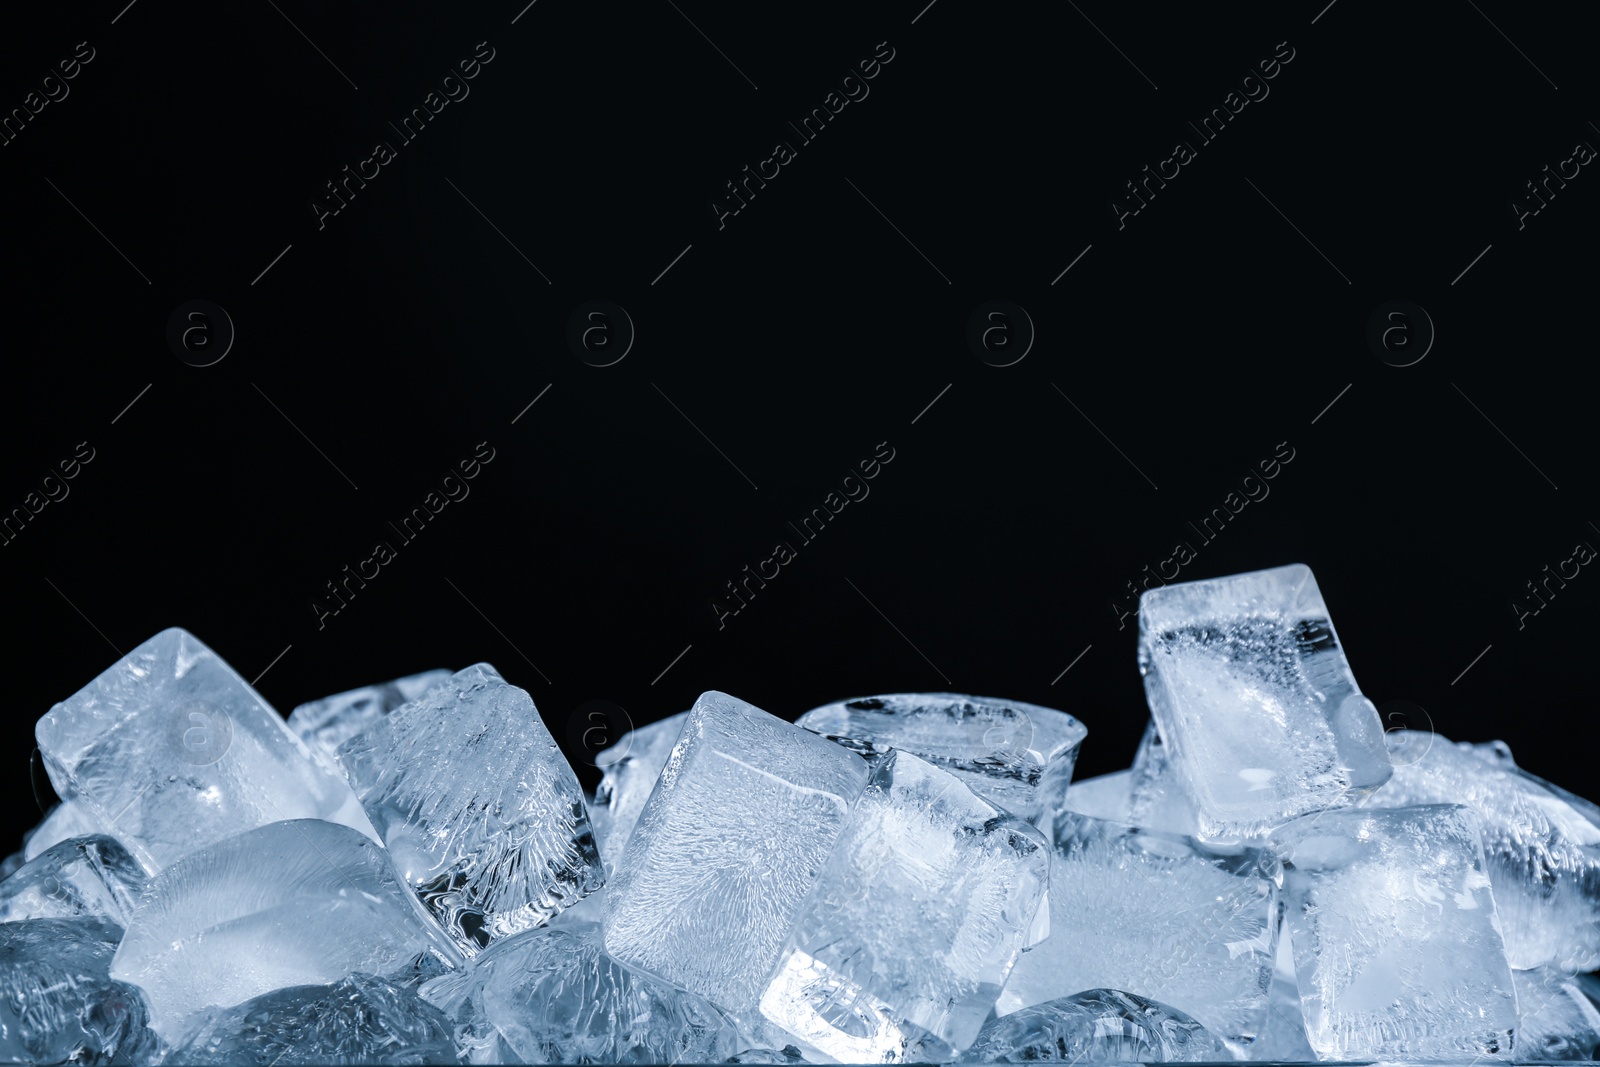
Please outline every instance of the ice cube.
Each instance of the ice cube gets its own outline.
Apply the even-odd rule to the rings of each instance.
[[[690,713],[681,712],[658,722],[629,731],[613,745],[601,751],[594,761],[604,774],[595,796],[597,808],[604,810],[604,844],[601,850],[608,874],[613,873],[649,796]]]
[[[0,922],[13,922],[21,919],[99,917],[124,928],[147,879],[144,870],[118,840],[102,835],[72,838],[55,845],[21,867],[15,874],[0,883]]]
[[[867,755],[890,747],[911,753],[957,776],[975,793],[991,803],[1042,826],[1061,808],[1086,731],[1080,721],[1061,711],[1025,703],[946,693],[913,693],[858,698],[822,706],[802,714],[795,723]]]
[[[973,793],[958,778],[903,750],[877,757],[872,776],[760,999],[761,1014],[808,1045],[842,1062],[865,1063],[948,1057],[973,1042],[1023,947],[1049,878],[1048,846],[1035,827]]]
[[[1126,821],[1139,826],[1192,836],[1200,836],[1201,828],[1197,808],[1172,764],[1153,717],[1148,723],[1133,763],[1129,813]]]
[[[38,721],[35,734],[56,792],[83,807],[94,823],[122,841],[151,874],[192,850],[268,823],[295,818],[322,818],[373,833],[348,785],[316,758],[276,713],[231,667],[190,633],[174,627],[152,637]]]
[[[1572,972],[1600,968],[1600,808],[1515,766],[1504,747],[1457,744],[1430,732],[1394,731],[1387,736],[1395,764],[1395,776],[1366,803],[1370,808],[1435,803],[1459,803],[1473,807],[1482,822],[1484,851],[1510,964],[1518,969],[1551,966]]]
[[[53,808],[43,821],[24,837],[24,852],[27,859],[31,860],[55,845],[70,838],[105,833],[82,805],[65,800]]]
[[[1130,822],[1133,778],[1131,769],[1073,782],[1070,786],[1066,801],[1067,808],[1075,813],[1122,822]]]
[[[147,1025],[147,1007],[139,990],[107,974],[122,929],[106,920],[41,918],[0,923],[0,1062],[47,1064],[143,1064],[155,1059],[158,1041]]]
[[[211,845],[168,866],[151,880],[132,915],[111,969],[112,976],[141,986],[149,998],[154,1026],[169,1042],[180,1035],[189,1016],[207,1006],[229,1007],[278,988],[333,982],[355,971],[397,978],[433,973],[463,961],[398,877],[386,853],[366,837],[344,826],[315,819],[273,823]]]
[[[183,1042],[170,1052],[163,1062],[188,1067],[286,1067],[299,1064],[404,1065],[449,1064],[457,1061],[445,1016],[410,989],[371,975],[352,974],[332,984],[306,985],[275,990],[230,1008],[212,1009],[198,1019]]]
[[[374,722],[403,705],[421,696],[429,689],[451,676],[451,671],[436,669],[349,691],[297,706],[288,718],[288,726],[306,742],[330,755],[335,754],[340,745],[361,733]]]
[[[1510,1056],[1518,1009],[1479,837],[1479,819],[1465,806],[1433,805],[1382,810],[1360,809],[1329,810],[1280,826],[1272,838],[1283,860],[1285,907],[1308,1040],[1321,1059],[1436,1059]]]
[[[579,783],[526,691],[506,683],[493,668],[481,663],[458,672],[417,699],[381,718],[339,748],[338,757],[368,814],[404,876],[440,924],[468,956],[495,940],[542,924],[603,884],[604,876]]]
[[[1256,1062],[1281,1063],[1312,1062],[1317,1058],[1306,1037],[1292,950],[1292,938],[1280,927],[1272,981],[1268,996],[1268,1010],[1260,1032],[1247,1051],[1247,1058]]]
[[[1600,1013],[1572,975],[1554,968],[1540,968],[1531,970],[1513,970],[1512,975],[1518,997],[1520,1020],[1515,1043],[1515,1053],[1519,1061],[1583,1060],[1592,1061],[1600,1057]]]
[[[709,1001],[660,979],[621,965],[604,951],[602,927],[589,922],[531,930],[495,944],[472,962],[470,992],[456,1018],[476,1016],[498,1033],[519,1062],[535,1064],[722,1063],[739,1048],[735,1025]]]
[[[1111,989],[1093,989],[1039,1004],[989,1021],[959,1062],[1153,1063],[1158,1062],[1215,1062],[1233,1059],[1227,1047],[1193,1018],[1172,1007],[1138,995]]]
[[[1141,596],[1139,664],[1152,714],[1177,777],[1196,805],[1201,835],[1213,839],[1245,839],[1258,836],[1293,817],[1357,801],[1384,783],[1391,774],[1377,711],[1358,689],[1310,568],[1298,564],[1218,579],[1161,586]]]
[[[808,1062],[799,1048],[793,1045],[787,1045],[780,1049],[762,1048],[746,1048],[724,1062],[732,1064],[788,1065],[801,1064]]]
[[[1114,988],[1156,999],[1194,1017],[1212,1033],[1242,1049],[1253,1040],[1264,1020],[1277,936],[1277,859],[1262,848],[1208,844],[1192,838],[1069,813],[1057,819],[1050,875],[1051,938],[1022,956],[1000,997],[996,1010],[1003,1014],[1086,989]]]
[[[613,957],[682,986],[735,1013],[751,1012],[805,901],[868,781],[869,765],[860,756],[724,693],[706,692],[696,702],[621,857],[606,898],[605,943]]]

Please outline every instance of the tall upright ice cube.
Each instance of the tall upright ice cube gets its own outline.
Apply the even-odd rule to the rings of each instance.
[[[867,783],[870,768],[862,757],[731,696],[713,691],[699,697],[629,840],[606,896],[605,943],[612,956],[689,989],[736,1013],[752,1011],[809,894]]]
[[[383,683],[347,691],[297,706],[288,717],[288,726],[305,741],[333,756],[342,744],[362,732],[383,716],[421,696],[434,686],[452,676],[449,670],[434,669]]]
[[[1268,851],[1246,846],[1207,845],[1193,838],[1067,812],[1057,819],[1050,875],[1051,938],[1022,955],[1000,997],[997,1010],[1003,1014],[1090,988],[1114,988],[1156,999],[1194,1017],[1212,1033],[1241,1050],[1254,1040],[1265,1020],[1277,934],[1279,862]]]
[[[505,682],[493,668],[481,663],[460,671],[419,698],[383,717],[339,748],[338,756],[366,810],[405,878],[461,950],[469,955],[496,939],[542,924],[602,885],[604,878],[581,787],[526,691]]]
[[[808,1045],[844,1063],[870,1063],[949,1058],[973,1042],[1023,947],[1049,878],[1047,843],[1032,825],[977,796],[958,779],[908,752],[893,751],[877,758],[873,774],[760,999],[761,1015]]]
[[[214,652],[185,630],[172,627],[153,636],[38,721],[35,734],[56,792],[86,809],[94,824],[121,840],[151,873],[191,851],[268,823],[297,818],[317,818],[342,823],[372,836],[372,829],[346,782],[313,755],[270,705]]]
[[[602,853],[608,874],[613,873],[649,796],[666,764],[689,713],[681,712],[658,722],[629,731],[614,744],[598,753],[594,762],[604,775],[595,795],[596,806],[605,809],[605,837]]]
[[[1216,579],[1162,586],[1141,595],[1139,663],[1150,708],[1174,770],[1196,805],[1201,835],[1214,840],[1254,838],[1297,816],[1358,801],[1389,780],[1390,766],[1376,709],[1359,691],[1310,568],[1297,564]]]
[[[111,968],[111,977],[139,985],[150,999],[153,1027],[169,1042],[179,1037],[191,1015],[208,1006],[228,1007],[273,990],[292,986],[333,982],[352,972],[407,978],[436,973],[462,963],[462,957],[429,918],[395,872],[387,854],[371,840],[347,827],[319,820],[295,820],[258,828],[195,852],[168,866],[151,880],[132,915]]]
[[[1514,968],[1554,967],[1574,972],[1600,968],[1600,808],[1516,766],[1506,748],[1457,743],[1430,732],[1394,731],[1387,736],[1395,762],[1394,778],[1366,802],[1370,808],[1457,802],[1474,808],[1481,820],[1486,861],[1510,962]]]
[[[1087,729],[1073,716],[1054,709],[1013,701],[945,693],[909,693],[857,698],[814,708],[798,717],[796,724],[867,755],[890,748],[911,753],[957,776],[979,797],[1041,826],[1062,806]]]
[[[1284,865],[1285,917],[1291,938],[1307,1037],[1320,1059],[1419,1060],[1510,1056],[1517,1023],[1517,1002],[1479,838],[1479,819],[1464,805],[1431,805],[1381,810],[1348,809],[1318,813],[1281,826],[1272,837]]]

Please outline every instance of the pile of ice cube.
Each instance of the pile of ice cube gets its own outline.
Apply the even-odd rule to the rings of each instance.
[[[159,633],[38,721],[38,746],[62,803],[29,836],[0,883],[0,1062],[148,1064],[692,1063],[1592,1059],[1600,1034],[1588,971],[1600,965],[1600,809],[1518,768],[1504,745],[1454,744],[1432,733],[1388,732],[1355,683],[1310,570],[1295,566],[1150,590],[1141,600],[1139,662],[1153,718],[1131,770],[1071,783],[1085,728],[1073,715],[1033,705],[952,694],[898,694],[845,701],[807,711],[793,724],[721,692],[705,692],[691,710],[626,734],[598,758],[605,779],[588,799],[527,694],[486,665],[423,674],[298,707],[286,722],[217,655],[180,628]]]

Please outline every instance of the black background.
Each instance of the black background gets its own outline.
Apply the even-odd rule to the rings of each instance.
[[[29,770],[34,720],[158,629],[181,624],[212,646],[279,709],[398,674],[487,660],[528,691],[576,764],[593,753],[588,711],[613,706],[643,725],[717,687],[785,717],[847,695],[950,688],[1068,709],[1089,725],[1080,776],[1126,766],[1146,718],[1132,618],[1120,629],[1113,602],[1184,540],[1199,549],[1181,580],[1301,561],[1313,567],[1360,683],[1388,720],[1466,739],[1505,738],[1525,767],[1584,793],[1600,579],[1586,569],[1520,629],[1510,601],[1582,541],[1600,545],[1592,488],[1591,253],[1600,182],[1587,167],[1519,231],[1511,200],[1582,140],[1598,145],[1590,39],[1578,5],[1294,3],[1212,5],[825,3],[419,3],[117,0],[47,7],[0,38],[0,108],[9,111],[84,39],[96,56],[0,155],[6,317],[0,510],[17,507],[84,440],[96,458],[0,551],[10,837],[39,818]],[[885,40],[895,56],[812,144],[720,231],[709,203]],[[1294,60],[1122,230],[1109,204],[1286,40]],[[1038,340],[1015,366],[986,365],[965,344],[968,315],[996,297],[1028,309]],[[1364,341],[1368,315],[1393,298],[1426,307],[1438,339],[1420,364],[1390,367]],[[191,298],[221,304],[238,331],[224,361],[195,369],[167,348],[167,317]],[[626,307],[638,338],[620,364],[589,366],[564,341],[569,314],[597,297]],[[496,457],[411,545],[388,530],[484,440]],[[811,545],[789,530],[883,441],[895,458]],[[483,40],[495,56],[412,144],[389,130]],[[1283,441],[1296,458],[1209,544],[1190,529]],[[399,156],[320,231],[309,202],[384,139]],[[799,556],[720,629],[711,601],[783,538]],[[399,556],[320,628],[311,600],[385,538]]]

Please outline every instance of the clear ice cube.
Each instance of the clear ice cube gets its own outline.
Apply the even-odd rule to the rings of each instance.
[[[343,823],[367,834],[373,833],[348,785],[306,747],[270,706],[224,661],[187,631],[174,627],[152,637],[38,721],[35,733],[48,773],[59,795],[71,797],[104,832],[117,836],[152,874],[190,851],[268,823],[297,818],[319,818]]]
[[[1087,729],[1076,718],[1061,711],[1025,703],[949,693],[885,694],[837,702],[810,710],[796,719],[796,724],[869,756],[888,747],[909,752],[957,776],[979,797],[1041,826],[1062,806]]]
[[[1253,1040],[1264,1020],[1277,936],[1279,862],[1268,851],[1254,847],[1207,844],[1192,838],[1069,813],[1057,818],[1050,874],[1051,938],[1022,956],[999,998],[997,1010],[1003,1014],[1086,989],[1114,988],[1152,998],[1193,1016],[1212,1033],[1242,1049]]]
[[[596,807],[604,811],[604,843],[601,850],[608,874],[613,873],[649,796],[666,764],[689,713],[681,712],[665,719],[630,731],[596,756],[596,765],[604,774],[595,795]]]
[[[867,783],[870,767],[859,755],[726,694],[708,691],[697,700],[620,859],[606,898],[605,943],[615,958],[678,984],[735,1013],[751,1012],[808,896]]]
[[[1571,974],[1557,969],[1545,967],[1529,970],[1513,970],[1512,975],[1517,992],[1520,1013],[1515,1045],[1516,1058],[1520,1061],[1592,1061],[1600,1057],[1600,1013]]]
[[[1172,764],[1153,717],[1147,725],[1131,769],[1132,778],[1128,822],[1141,826],[1191,836],[1201,836],[1201,827],[1197,808]]]
[[[423,695],[428,689],[452,676],[449,670],[436,669],[349,691],[297,706],[288,718],[288,726],[307,743],[330,755],[335,754],[340,745],[361,733],[379,719],[405,704]]]
[[[124,928],[148,879],[144,870],[119,841],[103,835],[70,838],[47,850],[0,883],[0,923],[35,918],[67,918],[98,917]]]
[[[505,682],[493,668],[481,663],[458,672],[417,699],[383,717],[339,748],[338,757],[368,814],[408,883],[461,949],[469,955],[495,940],[544,923],[603,884],[604,876],[579,783],[526,691]]]
[[[1039,1004],[989,1021],[959,1062],[1155,1063],[1160,1062],[1218,1062],[1233,1059],[1227,1047],[1193,1018],[1172,1007],[1138,995],[1111,989],[1093,989]]]
[[[1130,822],[1133,779],[1132,770],[1123,770],[1071,783],[1066,800],[1066,808],[1079,814],[1121,822]]]
[[[159,1044],[147,1025],[147,1008],[139,989],[107,975],[122,929],[106,920],[41,918],[0,923],[0,1062],[43,1064],[135,1064],[152,1062]]]
[[[184,1040],[166,1056],[164,1062],[187,1067],[286,1067],[290,1065],[422,1065],[456,1063],[456,1053],[445,1016],[410,989],[371,975],[353,974],[331,984],[307,985],[275,990],[230,1008],[212,1009],[200,1016]]]
[[[1317,1057],[1306,1037],[1292,950],[1292,941],[1281,922],[1272,981],[1268,996],[1268,1010],[1259,1034],[1247,1051],[1247,1059],[1257,1062],[1280,1063],[1313,1062]]]
[[[425,914],[380,847],[350,828],[317,819],[274,823],[211,845],[169,865],[151,880],[132,915],[110,971],[113,977],[139,985],[148,994],[154,1027],[170,1042],[182,1032],[189,1016],[207,1006],[228,1007],[279,988],[333,982],[354,971],[398,978],[432,973],[461,963],[461,956]]]
[[[1358,689],[1310,568],[1299,564],[1217,579],[1162,586],[1141,595],[1139,664],[1152,714],[1177,777],[1196,805],[1201,835],[1213,839],[1249,839],[1299,815],[1354,802],[1386,782],[1391,771],[1377,711]]]
[[[105,833],[82,805],[66,800],[55,806],[41,823],[35,827],[24,837],[24,852],[27,859],[31,860],[55,845],[70,838]]]
[[[1283,860],[1285,909],[1308,1040],[1321,1059],[1438,1059],[1510,1056],[1518,1009],[1480,842],[1478,817],[1465,806],[1433,805],[1403,808],[1329,810],[1280,826],[1272,838]]]
[[[843,1062],[867,1063],[950,1056],[974,1040],[1021,951],[1050,877],[1047,843],[1033,826],[973,793],[958,778],[903,750],[877,757],[872,776],[760,999],[760,1013],[807,1045]]]
[[[1475,809],[1482,823],[1484,851],[1509,960],[1516,969],[1550,966],[1573,972],[1600,968],[1600,808],[1517,767],[1504,747],[1457,744],[1430,732],[1394,731],[1388,736],[1395,764],[1394,778],[1367,801],[1369,808],[1457,802]]]

